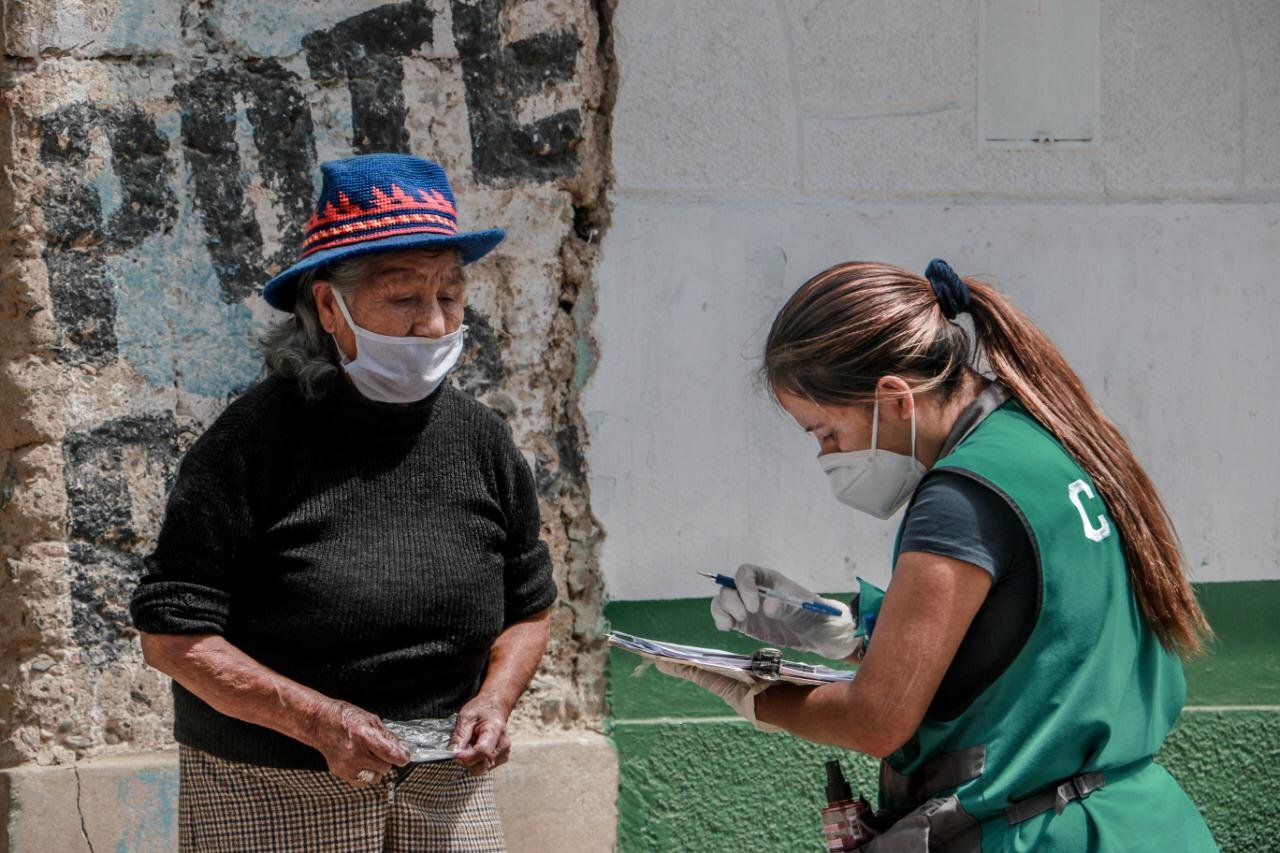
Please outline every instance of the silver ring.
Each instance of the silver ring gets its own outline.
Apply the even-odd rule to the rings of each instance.
[[[362,769],[356,775],[356,779],[361,782],[367,783],[371,783],[375,780],[376,775],[372,770],[366,769]]]

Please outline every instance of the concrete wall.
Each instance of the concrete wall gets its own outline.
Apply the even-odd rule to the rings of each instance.
[[[977,141],[977,3],[630,3],[616,20],[620,80],[615,122],[614,226],[605,240],[596,331],[603,356],[584,403],[593,437],[589,457],[595,507],[609,534],[603,553],[609,594],[623,600],[706,594],[693,570],[753,560],[788,567],[822,588],[847,588],[852,569],[884,580],[892,525],[855,517],[831,499],[809,441],[750,384],[769,324],[785,297],[809,276],[842,259],[880,259],[921,271],[932,256],[946,257],[961,274],[987,276],[1046,328],[1148,466],[1176,521],[1198,581],[1280,578],[1280,460],[1270,451],[1270,425],[1280,419],[1280,372],[1268,322],[1280,309],[1280,293],[1269,279],[1280,258],[1280,69],[1280,13],[1273,2],[1105,3],[1101,23],[1101,132],[1088,146],[1001,149]]]
[[[602,550],[608,590],[613,599],[662,598],[707,594],[697,570],[729,570],[746,561],[790,569],[818,589],[846,590],[855,572],[879,583],[887,581],[894,524],[856,515],[833,499],[813,441],[752,382],[769,324],[785,297],[808,276],[847,256],[883,259],[921,270],[936,253],[965,273],[983,271],[1047,330],[1143,459],[1173,514],[1196,581],[1279,578],[1280,459],[1273,453],[1273,424],[1280,420],[1280,367],[1273,356],[1272,319],[1280,310],[1280,293],[1269,280],[1280,259],[1280,206],[1266,203],[954,203],[945,205],[799,201],[791,204],[638,198],[619,193],[604,250],[597,331],[603,354],[585,404],[592,437],[589,459],[594,506],[609,533]]]
[[[752,383],[769,323],[787,296],[814,272],[854,258],[890,261],[921,272],[934,255],[997,284],[1049,332],[1149,468],[1178,526],[1192,571],[1222,638],[1209,659],[1191,667],[1191,714],[1162,758],[1194,794],[1226,849],[1263,849],[1280,829],[1264,805],[1280,792],[1280,778],[1266,770],[1233,817],[1212,792],[1235,787],[1241,761],[1274,752],[1280,696],[1280,652],[1267,608],[1280,601],[1280,463],[1272,444],[1280,407],[1280,369],[1271,327],[1280,303],[1273,279],[1280,252],[1280,8],[1266,0],[1101,3],[1094,32],[1098,59],[1054,70],[1061,75],[1096,75],[1096,132],[1089,142],[993,145],[982,134],[984,62],[1012,75],[979,32],[991,13],[1064,14],[1065,2],[1014,4],[987,0],[838,3],[807,0],[655,2],[623,3],[614,21],[620,81],[614,119],[613,224],[604,241],[595,332],[602,355],[583,402],[591,437],[588,459],[594,508],[608,534],[602,552],[611,623],[625,631],[726,647],[736,640],[709,629],[706,585],[695,570],[731,570],[744,560],[775,566],[824,591],[850,590],[855,574],[886,582],[894,522],[880,523],[837,504],[814,458],[817,448]],[[621,776],[619,847],[630,850],[684,849],[697,836],[700,849],[794,849],[818,841],[817,801],[824,751],[788,738],[759,738],[769,760],[756,763],[722,703],[690,696],[652,672],[632,678],[635,660],[616,654],[609,669]],[[751,820],[780,798],[801,810],[794,822]]]
[[[611,63],[607,3],[573,0],[521,3],[504,0],[309,0],[299,3],[1,0],[0,20],[6,57],[0,130],[0,277],[0,766],[20,771],[171,748],[168,679],[142,665],[125,606],[161,519],[165,494],[183,452],[228,401],[255,380],[260,364],[254,341],[276,316],[257,295],[264,280],[293,260],[325,159],[378,150],[410,151],[443,162],[460,199],[463,227],[505,226],[511,236],[495,254],[470,269],[470,349],[455,381],[507,417],[536,477],[559,590],[551,652],[516,716],[515,737],[582,737],[599,727],[601,702],[601,596],[595,556],[599,532],[588,509],[576,395],[591,365],[592,267],[605,225]],[[597,736],[594,746],[612,761],[607,743]]]

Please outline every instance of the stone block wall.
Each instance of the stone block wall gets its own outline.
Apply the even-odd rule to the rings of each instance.
[[[595,557],[600,532],[588,509],[577,394],[592,364],[593,265],[605,226],[612,68],[608,2],[484,0],[312,0],[290,4],[124,0],[1,0],[5,62],[0,120],[0,603],[0,767],[51,765],[169,747],[171,709],[167,678],[143,665],[127,612],[128,598],[162,518],[165,495],[184,451],[225,405],[259,376],[258,336],[278,316],[259,297],[261,283],[293,260],[325,159],[376,151],[407,151],[443,162],[459,197],[463,228],[505,227],[508,241],[469,271],[469,349],[455,381],[507,417],[535,474],[559,589],[551,651],[518,713],[515,731],[592,729],[601,719],[601,583]]]

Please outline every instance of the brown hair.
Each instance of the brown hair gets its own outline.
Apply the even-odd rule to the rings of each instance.
[[[811,278],[792,295],[774,320],[767,339],[762,371],[772,390],[782,390],[836,406],[871,402],[879,377],[892,374],[911,380],[915,394],[937,391],[943,401],[953,395],[980,356],[1036,420],[1044,426],[1092,478],[1118,528],[1140,610],[1165,647],[1187,657],[1200,653],[1211,630],[1183,570],[1183,558],[1173,525],[1151,481],[1115,425],[1103,415],[1072,368],[1042,330],[991,285],[965,277],[975,341],[961,326],[948,320],[929,280],[892,265],[864,262],[839,264]]]

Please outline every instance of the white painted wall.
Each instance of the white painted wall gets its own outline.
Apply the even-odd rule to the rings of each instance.
[[[614,221],[605,239],[596,324],[601,361],[586,394],[593,507],[608,531],[603,556],[608,593],[616,600],[710,595],[695,570],[730,570],[746,559],[776,566],[825,590],[850,589],[854,572],[884,582],[894,527],[836,504],[814,459],[816,448],[751,382],[769,323],[787,295],[812,274],[843,259],[881,259],[921,271],[931,256],[944,256],[963,274],[985,274],[1046,328],[1132,443],[1163,491],[1198,581],[1280,578],[1280,455],[1274,450],[1280,411],[1280,348],[1272,338],[1280,307],[1280,5],[1264,0],[1102,4],[1099,133],[1091,144],[1025,149],[998,148],[978,141],[978,2],[627,1],[615,19],[621,82],[614,120]]]

